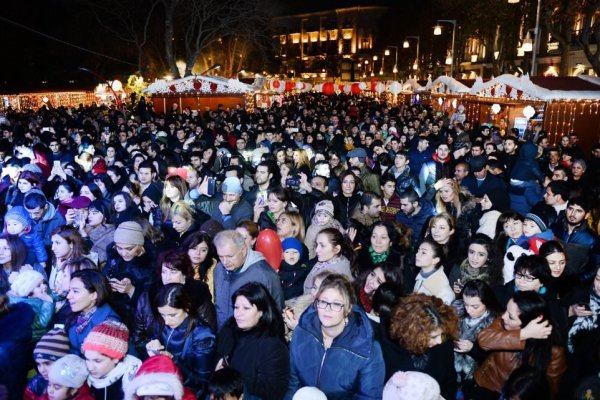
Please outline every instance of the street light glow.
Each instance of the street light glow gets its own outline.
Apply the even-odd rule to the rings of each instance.
[[[436,25],[434,28],[434,35],[438,36],[442,34],[441,26],[440,25]]]
[[[386,49],[384,53],[385,56],[389,56],[390,54],[390,53],[389,49]]]
[[[408,39],[407,41],[406,39],[403,43],[403,48],[409,48],[410,46]]]

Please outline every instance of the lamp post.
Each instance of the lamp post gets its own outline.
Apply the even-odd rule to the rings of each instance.
[[[420,36],[406,36],[403,45],[404,48],[409,48],[410,46],[408,39],[416,39],[417,43],[416,50],[416,55],[415,62],[413,65],[413,70],[418,71],[419,63],[419,56],[420,40]]]
[[[457,21],[455,20],[438,20],[437,23],[436,27],[434,29],[434,35],[438,36],[442,34],[441,29],[440,23],[449,23],[453,25],[452,40],[451,54],[452,60],[450,72],[450,74],[453,78],[454,74],[455,54],[455,37]]]
[[[537,73],[537,55],[539,51],[540,41],[540,24],[541,8],[541,4],[542,0],[537,0],[536,21],[534,32],[534,40],[533,49],[531,70],[530,72],[531,76],[535,76]],[[521,0],[508,0],[508,3],[513,4],[519,3]]]
[[[394,80],[396,80],[396,78],[398,71],[397,65],[398,61],[398,46],[389,46],[387,47],[395,49],[395,60],[392,72],[393,72],[394,76]],[[389,55],[389,50],[386,50],[384,54]]]

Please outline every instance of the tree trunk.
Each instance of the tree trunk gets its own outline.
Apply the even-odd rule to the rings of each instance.
[[[177,79],[181,77],[176,63],[174,44],[174,15],[178,0],[162,0],[165,8],[165,30],[164,34],[165,48],[165,60],[170,71],[174,79]]]
[[[570,54],[570,46],[564,46],[566,47],[561,46],[561,60],[560,65],[559,76],[564,77],[569,76]]]

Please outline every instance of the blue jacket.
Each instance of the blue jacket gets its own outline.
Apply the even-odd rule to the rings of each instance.
[[[290,350],[291,372],[289,387],[285,399],[291,400],[295,392],[302,387],[307,386],[316,387],[323,391],[329,400],[345,400],[352,399],[363,400],[381,400],[384,383],[385,368],[380,345],[374,339],[371,323],[365,313],[355,305],[348,317],[348,323],[341,334],[333,340],[331,347],[326,350],[323,343],[320,322],[315,308],[312,304],[302,315],[298,325],[293,334]]]
[[[30,232],[19,235],[25,244],[28,251],[25,263],[32,265],[37,263],[43,265],[45,264],[48,259],[48,257],[45,246],[44,241],[38,232],[33,229]]]
[[[420,203],[421,208],[418,213],[408,216],[402,210],[396,214],[396,221],[401,223],[409,227],[413,231],[412,240],[413,243],[420,241],[421,236],[421,232],[424,225],[430,217],[436,214],[435,210],[431,201],[421,198]]]
[[[578,274],[580,279],[584,282],[590,282],[595,276],[597,267],[600,263],[600,255],[596,251],[597,236],[588,226],[585,220],[569,234],[566,218],[565,215],[554,223],[551,228],[557,238],[564,243],[567,254],[567,274]]]
[[[521,148],[519,152],[518,157],[511,171],[510,178],[522,181],[530,181],[537,179],[539,182],[543,182],[543,174],[536,159],[537,151],[536,145],[529,143],[525,143]]]
[[[107,320],[121,321],[120,318],[107,303],[97,308],[97,309],[92,316],[90,321],[80,333],[77,333],[76,326],[76,319],[69,325],[67,330],[71,346],[71,353],[75,354],[81,357],[83,357],[81,350],[84,340],[94,327]]]
[[[470,193],[474,196],[478,198],[482,198],[486,194],[495,190],[499,190],[506,191],[506,186],[503,180],[498,177],[488,173],[482,182],[478,182],[477,178],[473,175],[469,175],[461,182],[461,186],[469,190]]]
[[[52,244],[51,241],[52,232],[58,227],[66,224],[65,218],[59,213],[57,211],[55,207],[51,202],[47,202],[47,210],[43,217],[38,222],[34,221],[32,227],[32,231],[37,232],[42,239],[46,247],[51,247]]]

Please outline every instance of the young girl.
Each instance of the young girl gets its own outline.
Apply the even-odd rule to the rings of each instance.
[[[43,266],[46,262],[48,258],[43,240],[38,232],[33,229],[31,218],[23,206],[15,206],[8,211],[4,217],[5,227],[4,232],[13,235],[21,237],[26,245],[28,252],[25,263],[32,265],[37,264]]]
[[[141,365],[141,361],[135,357],[127,355],[129,334],[127,327],[121,322],[108,320],[94,327],[85,339],[82,349],[89,374],[88,382],[95,399],[123,400],[124,396],[123,390],[130,382]]]
[[[95,400],[89,387],[86,382],[88,376],[88,372],[85,361],[76,355],[70,354],[59,359],[50,367],[48,375],[49,379],[47,394],[47,400]]]
[[[489,285],[494,286],[502,284],[501,268],[495,257],[491,240],[486,234],[475,234],[470,242],[467,253],[467,258],[460,263],[454,266],[449,276],[449,280],[455,293],[458,294],[462,291],[462,287],[469,281],[475,279],[481,279]]]
[[[158,355],[145,360],[140,367],[131,383],[126,387],[125,394],[125,400],[151,400],[162,399],[193,400],[197,398],[191,390],[183,385],[181,373],[171,358],[163,355]]]
[[[185,385],[189,387],[200,397],[203,393],[215,363],[215,355],[216,339],[209,326],[203,321],[196,317],[194,308],[190,299],[186,293],[183,285],[174,283],[165,285],[159,290],[154,303],[156,319],[152,329],[155,339],[148,342],[145,346],[149,356],[166,355],[172,358],[183,375]]]
[[[305,244],[308,250],[308,259],[313,259],[316,254],[315,250],[316,246],[316,237],[320,231],[326,228],[332,228],[340,230],[342,229],[341,223],[334,218],[334,208],[333,203],[329,200],[323,200],[315,205],[315,212],[311,224],[308,228],[306,233]]]
[[[48,326],[54,314],[54,304],[51,297],[47,292],[48,287],[41,273],[34,270],[19,272],[19,274],[11,285],[11,289],[9,296],[11,303],[25,302],[36,312],[32,326],[32,340],[35,344],[46,332]]]
[[[444,256],[442,248],[439,244],[429,239],[425,239],[418,248],[415,258],[415,265],[422,269],[417,276],[413,292],[436,296],[441,299],[448,305],[454,300],[455,296],[453,292],[443,268],[443,264]]]
[[[125,192],[118,192],[113,195],[112,202],[112,209],[111,224],[117,225],[123,222],[134,219],[140,212],[129,194]]]

